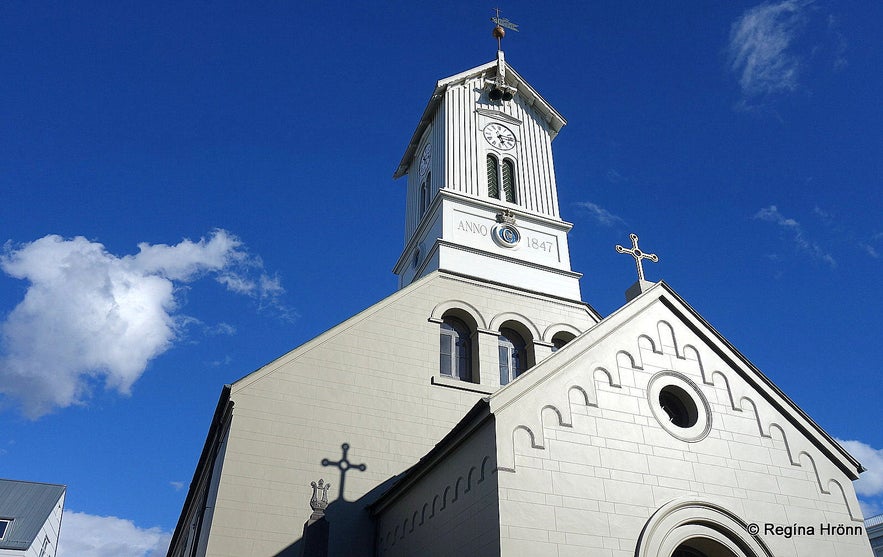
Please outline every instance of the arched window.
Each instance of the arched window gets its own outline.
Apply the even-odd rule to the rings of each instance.
[[[512,203],[516,203],[515,192],[515,181],[514,162],[510,159],[504,159],[501,170],[502,170],[501,180],[503,193],[506,201]]]
[[[525,371],[527,364],[526,344],[522,337],[514,330],[507,328],[501,328],[498,340],[500,379],[500,384],[505,385],[516,378]]]
[[[487,157],[487,167],[488,195],[490,198],[499,199],[512,203],[516,203],[515,164],[511,159],[506,158],[502,160],[502,167],[496,156],[488,154]]]
[[[472,349],[471,351],[470,330],[462,320],[452,317],[445,317],[440,328],[440,374],[446,376],[465,381],[472,381],[471,364]]]
[[[492,198],[499,199],[500,195],[499,180],[499,166],[497,158],[492,155],[487,155],[487,169],[488,191],[488,196]]]
[[[554,335],[552,339],[552,352],[555,352],[564,346],[568,343],[574,338],[575,338],[573,334],[568,332],[559,332]]]
[[[419,218],[423,217],[428,209],[431,197],[431,172],[427,174],[425,179],[421,186],[419,204],[418,210]]]

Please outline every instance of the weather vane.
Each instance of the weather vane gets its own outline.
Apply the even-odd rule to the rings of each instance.
[[[490,19],[492,22],[496,24],[496,26],[493,31],[493,36],[498,40],[498,50],[501,50],[501,40],[505,35],[505,27],[513,31],[518,32],[518,25],[512,22],[507,18],[500,18],[500,8],[495,8],[496,16]]]

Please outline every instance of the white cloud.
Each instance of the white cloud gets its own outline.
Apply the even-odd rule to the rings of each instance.
[[[883,450],[876,449],[860,441],[837,439],[838,443],[842,446],[865,467],[866,471],[861,474],[859,479],[853,484],[858,495],[866,497],[878,497],[883,496]]]
[[[747,10],[732,26],[728,45],[731,70],[738,74],[740,86],[744,97],[755,97],[796,90],[802,61],[790,48],[802,29],[805,21],[804,9],[811,4],[812,0],[785,0],[778,2],[768,2]]]
[[[618,223],[625,224],[625,220],[592,202],[577,202],[575,205],[587,211],[592,218],[598,223],[605,226],[612,226]]]
[[[166,555],[171,539],[171,532],[163,531],[160,527],[140,528],[131,521],[111,516],[105,517],[65,510],[64,512],[57,556],[62,557],[161,557]]]
[[[833,257],[817,244],[807,239],[800,224],[795,220],[791,218],[787,218],[779,212],[777,206],[773,205],[758,210],[752,218],[777,224],[783,230],[790,234],[798,249],[815,259],[823,262],[832,267],[836,267],[836,262]]]
[[[176,295],[181,285],[210,274],[234,292],[273,302],[282,291],[277,278],[265,278],[259,260],[249,255],[236,237],[223,230],[218,230],[197,242],[184,240],[175,246],[140,244],[138,254],[119,257],[108,252],[102,244],[79,237],[67,239],[51,235],[18,247],[7,244],[0,258],[0,268],[11,277],[28,281],[29,285],[23,299],[0,324],[0,392],[5,395],[4,403],[17,400],[27,417],[36,418],[54,409],[84,403],[96,381],[103,381],[105,387],[126,395],[151,361],[171,347],[181,329],[190,318],[176,313],[178,306]],[[231,287],[232,282],[253,285]]]

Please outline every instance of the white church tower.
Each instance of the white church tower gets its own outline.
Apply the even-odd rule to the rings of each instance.
[[[408,176],[404,249],[394,268],[400,287],[388,297],[223,388],[169,550],[168,557],[504,557],[588,556],[625,557],[872,557],[852,483],[863,469],[860,464],[665,283],[644,280],[641,260],[657,258],[640,250],[633,234],[631,248],[616,247],[635,258],[639,276],[624,306],[603,318],[580,298],[579,274],[571,270],[567,235],[572,226],[560,217],[551,143],[566,121],[507,63],[499,47],[496,60],[438,82],[394,176]],[[495,18],[498,41],[507,20]],[[776,534],[787,526],[797,534]]]
[[[400,288],[433,271],[441,270],[572,300],[580,300],[579,274],[571,271],[567,238],[571,225],[560,218],[551,143],[566,120],[514,70],[506,65],[503,51],[499,49],[496,60],[438,82],[393,178],[408,176],[404,250],[393,271],[398,275]]]

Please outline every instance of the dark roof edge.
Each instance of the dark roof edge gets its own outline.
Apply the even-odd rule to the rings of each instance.
[[[180,541],[182,534],[182,528],[199,490],[202,478],[210,478],[215,458],[217,454],[217,447],[220,443],[224,430],[232,411],[233,403],[230,399],[231,385],[225,384],[220,395],[203,448],[191,481],[186,498],[169,546],[167,556],[171,557],[173,550]]]
[[[405,471],[386,491],[367,507],[372,516],[376,516],[397,499],[409,488],[434,467],[441,459],[467,440],[476,429],[493,416],[490,410],[487,397],[483,397],[477,401],[470,410],[435,446],[414,465]]]
[[[821,436],[840,452],[840,456],[855,466],[855,470],[851,470],[840,465],[841,459],[832,454],[825,446],[815,440],[815,436],[802,424],[792,419],[787,412],[782,412],[785,416],[798,430],[803,432],[812,443],[827,456],[852,480],[858,479],[858,474],[867,470],[832,437],[744,355],[707,321],[669,285],[663,281],[659,281],[666,291],[690,312],[692,317],[698,321],[716,336],[717,340],[723,344],[730,350],[763,381],[764,385],[771,390],[778,396],[794,411],[803,419]],[[680,313],[673,305],[670,300],[666,300],[664,296],[660,296],[660,301],[676,313]],[[717,354],[725,360],[731,360],[724,354]],[[684,320],[685,323],[689,325],[689,320]],[[777,406],[774,401],[770,401]]]

